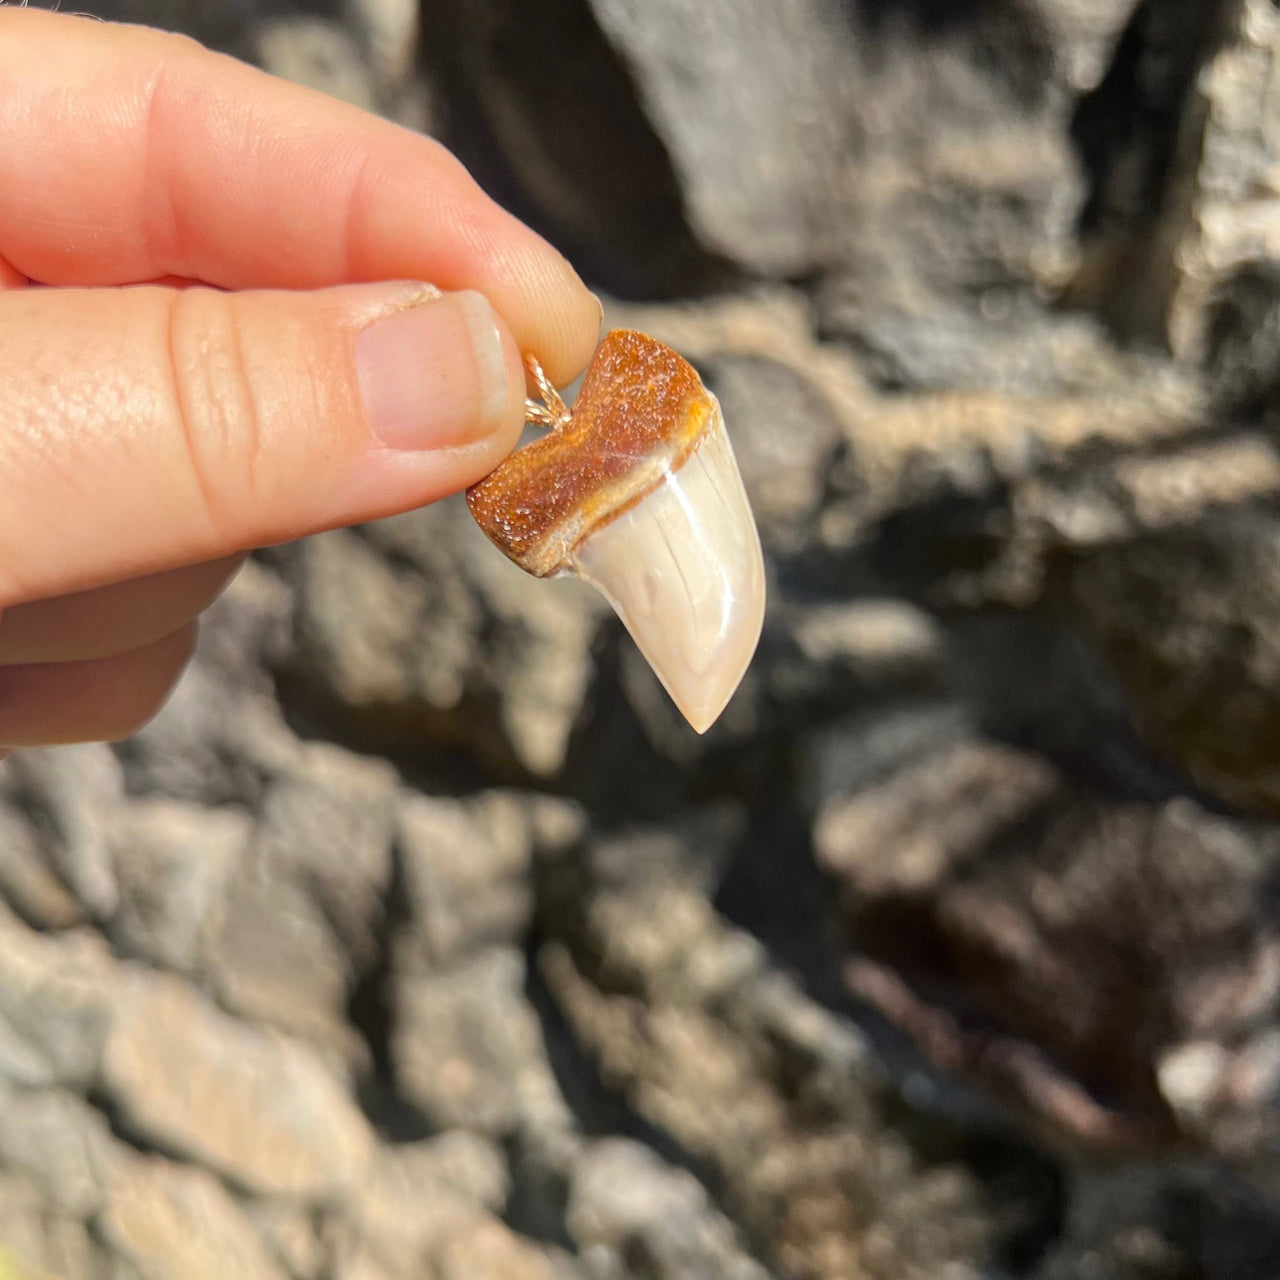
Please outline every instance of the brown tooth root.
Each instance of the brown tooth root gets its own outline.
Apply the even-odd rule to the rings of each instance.
[[[553,432],[516,451],[490,475],[468,491],[468,502],[478,523],[505,554],[534,576],[548,576],[563,571],[577,541],[658,485],[666,473],[677,468],[699,440],[713,403],[691,366],[670,349],[643,334],[615,330],[606,335],[587,372],[571,415]]]
[[[571,414],[532,362],[531,366],[547,409],[531,418],[556,429],[515,453],[466,495],[471,512],[492,541],[518,565],[538,577],[572,572],[598,588],[612,604],[677,705],[698,733],[713,724],[741,679],[758,643],[764,608],[764,568],[759,539],[719,406],[690,365],[672,349],[636,331],[616,330],[605,336],[588,370]]]

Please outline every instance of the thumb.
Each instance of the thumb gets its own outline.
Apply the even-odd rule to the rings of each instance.
[[[0,295],[0,608],[406,510],[459,490],[488,473],[515,444],[523,424],[524,378],[519,352],[506,326],[479,293],[442,294],[418,283],[350,285],[312,293],[223,293],[208,289],[20,290]]]

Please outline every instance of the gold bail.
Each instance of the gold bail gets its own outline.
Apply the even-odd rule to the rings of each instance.
[[[525,369],[536,385],[542,403],[526,398],[525,413],[526,421],[558,431],[570,421],[571,412],[545,373],[536,357],[531,353],[524,353],[523,358]]]

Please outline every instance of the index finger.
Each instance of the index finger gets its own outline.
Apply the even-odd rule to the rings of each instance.
[[[451,154],[429,139],[165,33],[27,9],[0,9],[0,256],[25,277],[56,285],[120,285],[176,276],[228,288],[312,288],[377,279],[418,279],[450,291],[472,289],[483,293],[506,320],[522,349],[536,353],[555,381],[565,384],[584,367],[598,339],[599,306],[561,254],[488,198]]]

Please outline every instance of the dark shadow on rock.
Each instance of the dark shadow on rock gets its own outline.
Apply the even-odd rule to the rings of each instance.
[[[1280,414],[1280,263],[1266,259],[1241,265],[1216,288],[1206,316],[1206,371],[1216,406],[1224,415],[1252,417]]]
[[[601,31],[586,0],[457,0],[422,5],[421,62],[437,94],[441,139],[459,156],[490,194],[556,243],[586,277],[620,297],[647,298],[695,294],[731,283],[735,273],[728,263],[698,245],[685,221],[681,191],[668,154],[646,118],[630,73]]]
[[[1043,101],[1054,77],[1055,43],[1038,6],[1025,0],[844,0],[844,6],[855,24],[875,36],[899,27],[924,40],[954,40],[966,47],[973,62],[1009,88],[1020,102],[1029,107]]]
[[[545,936],[537,928],[528,939],[525,995],[539,1019],[550,1064],[561,1092],[584,1136],[589,1138],[623,1136],[645,1144],[669,1164],[687,1170],[715,1193],[719,1189],[713,1171],[682,1147],[673,1136],[644,1118],[624,1097],[606,1085],[595,1060],[581,1046],[547,986],[538,957]]]
[[[1175,246],[1157,232],[1163,216],[1186,196],[1178,149],[1194,143],[1196,121],[1188,116],[1197,75],[1215,52],[1241,0],[1143,0],[1129,21],[1101,83],[1078,102],[1070,132],[1085,172],[1088,190],[1079,219],[1084,261],[1065,293],[1066,302],[1096,310],[1121,339],[1164,343],[1163,320],[1173,273],[1169,256]]]
[[[141,24],[185,33],[210,47],[250,61],[254,60],[256,48],[251,37],[256,27],[265,19],[312,17],[340,20],[345,12],[343,0],[158,0],[76,0],[73,11],[91,14],[108,21]],[[37,7],[68,8],[52,0],[38,0]]]
[[[418,1107],[401,1093],[396,1084],[392,1047],[396,1019],[393,1004],[394,956],[397,939],[410,922],[411,912],[400,849],[393,849],[392,878],[383,901],[383,915],[378,933],[378,951],[366,968],[357,975],[347,1004],[347,1017],[369,1048],[370,1068],[356,1080],[356,1096],[365,1114],[385,1141],[395,1143],[416,1141],[432,1136],[437,1130]]]
[[[836,909],[841,893],[835,879],[814,860],[808,820],[792,801],[796,781],[778,773],[776,795],[762,794],[714,898],[717,911],[764,943],[774,962],[797,979],[808,996],[833,1013],[854,1023],[875,1047],[877,1057],[897,1086],[880,1096],[884,1122],[904,1138],[923,1163],[936,1166],[961,1165],[980,1181],[999,1229],[993,1236],[990,1263],[1019,1275],[1027,1273],[1061,1234],[1066,1204],[1066,1182],[1056,1159],[1017,1131],[1000,1108],[973,1094],[963,1081],[939,1076],[897,1029],[850,993],[840,976],[848,938]],[[919,1105],[920,1081],[929,1077],[932,1104]]]

